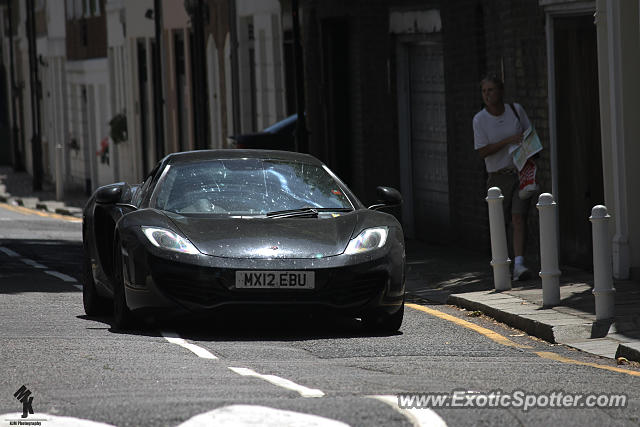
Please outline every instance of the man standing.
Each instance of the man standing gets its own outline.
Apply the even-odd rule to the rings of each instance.
[[[523,137],[523,132],[530,127],[530,122],[523,108],[518,104],[504,104],[503,98],[504,86],[502,81],[496,76],[488,76],[481,81],[481,89],[485,108],[476,114],[473,119],[474,145],[480,156],[484,159],[488,175],[487,188],[500,187],[503,197],[503,207],[506,219],[510,211],[513,228],[513,247],[515,258],[513,273],[513,281],[525,279],[529,273],[523,258],[525,234],[525,219],[529,205],[529,199],[522,200],[519,196],[519,178],[509,148],[513,145],[522,143]]]

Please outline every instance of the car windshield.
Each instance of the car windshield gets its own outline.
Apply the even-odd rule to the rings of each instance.
[[[281,160],[249,159],[237,159],[213,160],[194,163],[171,165],[159,186],[155,200],[155,207],[159,209],[179,213],[235,215],[263,215],[274,212],[307,208],[330,211],[352,210],[352,205],[336,181],[323,166]]]

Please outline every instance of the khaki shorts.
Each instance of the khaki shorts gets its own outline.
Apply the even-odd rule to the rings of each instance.
[[[521,200],[519,196],[519,179],[517,173],[490,173],[487,182],[487,188],[495,187],[499,187],[504,197],[503,202],[503,208],[506,222],[510,222],[511,216],[513,214],[519,214],[526,215],[528,211],[530,203],[530,199]]]

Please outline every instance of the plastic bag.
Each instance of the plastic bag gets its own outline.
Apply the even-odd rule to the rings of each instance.
[[[523,167],[519,172],[519,194],[520,199],[525,200],[529,198],[535,194],[539,191],[539,186],[536,181],[536,172],[537,168],[533,159],[529,158]]]

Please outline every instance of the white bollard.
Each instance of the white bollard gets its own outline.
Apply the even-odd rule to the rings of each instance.
[[[511,289],[511,277],[509,268],[511,260],[508,257],[508,251],[503,209],[502,204],[504,200],[499,187],[493,187],[488,190],[487,200],[489,212],[490,231],[492,254],[492,260],[490,264],[493,268],[495,290],[500,291]]]
[[[593,207],[591,217],[588,219],[592,222],[593,248],[594,288],[593,293],[595,298],[596,320],[600,320],[613,318],[615,314],[615,289],[613,288],[612,267],[612,245],[609,232],[609,223],[610,217],[607,212],[607,208],[602,205],[597,205]]]
[[[538,273],[542,280],[543,300],[543,307],[551,307],[559,304],[560,298],[559,278],[561,273],[558,266],[557,231],[557,207],[552,195],[548,193],[544,193],[539,196],[538,202],[536,206],[539,212],[540,243],[541,265],[541,271]]]

